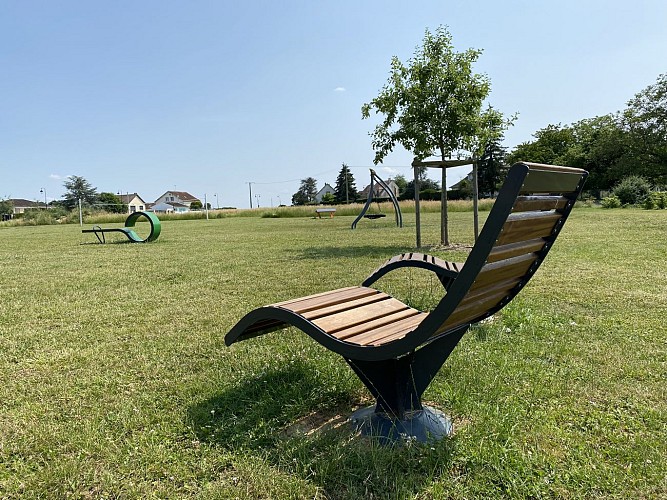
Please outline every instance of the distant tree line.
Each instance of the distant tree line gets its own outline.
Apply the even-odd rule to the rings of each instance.
[[[550,124],[534,133],[534,140],[520,144],[506,157],[509,163],[522,160],[543,163],[558,164],[585,169],[590,172],[586,188],[596,193],[611,189],[628,176],[640,176],[654,186],[667,186],[667,74],[662,74],[657,79],[656,83],[648,86],[627,102],[627,107],[621,111],[579,121],[570,125]]]

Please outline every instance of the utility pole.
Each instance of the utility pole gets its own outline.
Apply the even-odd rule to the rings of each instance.
[[[348,190],[349,176],[349,167],[346,166],[348,165],[342,164],[345,169],[345,182],[346,200],[346,204],[349,204],[349,194]]]
[[[249,194],[250,206],[251,210],[253,208],[252,201],[252,183],[254,182],[247,182],[247,183],[249,187]]]

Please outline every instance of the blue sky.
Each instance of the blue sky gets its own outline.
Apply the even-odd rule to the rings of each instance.
[[[474,70],[488,75],[493,86],[488,102],[506,114],[519,113],[518,121],[506,134],[507,147],[529,140],[536,130],[552,123],[566,124],[622,109],[628,100],[667,70],[667,3],[663,0],[611,1],[426,1],[303,1],[259,2],[139,0],[123,1],[68,1],[0,0],[0,197],[43,200],[42,188],[50,201],[64,194],[63,181],[69,175],[83,176],[101,192],[137,192],[148,202],[170,189],[182,190],[221,206],[249,207],[248,181],[253,183],[253,205],[288,204],[301,179],[310,176],[333,185],[342,162],[352,166],[359,189],[368,183],[373,154],[368,134],[376,122],[361,119],[360,106],[374,98],[387,80],[392,55],[406,61],[422,41],[425,30],[447,25],[459,51],[472,47],[484,50]],[[410,154],[398,147],[377,170],[384,179],[400,172],[409,177]],[[452,183],[466,173],[460,169],[448,171]]]

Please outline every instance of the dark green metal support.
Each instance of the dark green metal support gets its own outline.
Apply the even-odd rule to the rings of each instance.
[[[124,227],[120,228],[101,228],[98,224],[91,229],[82,230],[82,233],[94,233],[100,243],[106,243],[105,233],[112,232],[119,232],[123,234],[133,243],[153,242],[159,237],[161,230],[161,224],[157,216],[151,212],[134,212],[127,217]],[[133,229],[138,219],[143,217],[147,219],[151,227],[149,235],[144,239],[139,236]]]

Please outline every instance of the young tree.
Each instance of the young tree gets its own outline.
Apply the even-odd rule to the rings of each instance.
[[[357,199],[358,193],[355,184],[355,179],[349,168],[346,164],[343,164],[337,178],[334,190],[335,203],[348,203],[353,202]]]
[[[292,200],[292,205],[303,205],[308,204],[313,202],[317,193],[317,189],[316,185],[317,183],[316,179],[310,177],[305,178],[307,179],[302,179],[300,187],[298,191],[293,195]]]
[[[85,178],[78,176],[71,176],[63,183],[67,191],[63,197],[63,205],[69,210],[73,209],[77,206],[79,198],[85,204],[94,205],[98,200],[98,195],[95,187],[93,187]]]
[[[119,196],[108,192],[104,192],[99,194],[99,203],[102,209],[109,212],[116,213],[126,213],[128,210],[127,205],[123,203]]]
[[[473,73],[472,66],[482,52],[473,48],[460,53],[454,50],[451,36],[447,29],[441,26],[433,33],[426,29],[422,47],[417,48],[412,59],[405,65],[396,57],[392,57],[390,77],[376,98],[362,107],[362,118],[369,118],[372,110],[385,116],[371,134],[376,164],[381,162],[397,143],[412,152],[418,161],[436,155],[443,160],[464,152],[476,154],[480,141],[483,147],[487,140],[480,140],[486,124],[502,115],[495,110],[482,111],[483,102],[491,91],[488,76]],[[442,243],[448,243],[446,204],[446,189],[443,189]],[[442,168],[442,185],[446,186],[446,169]]]

